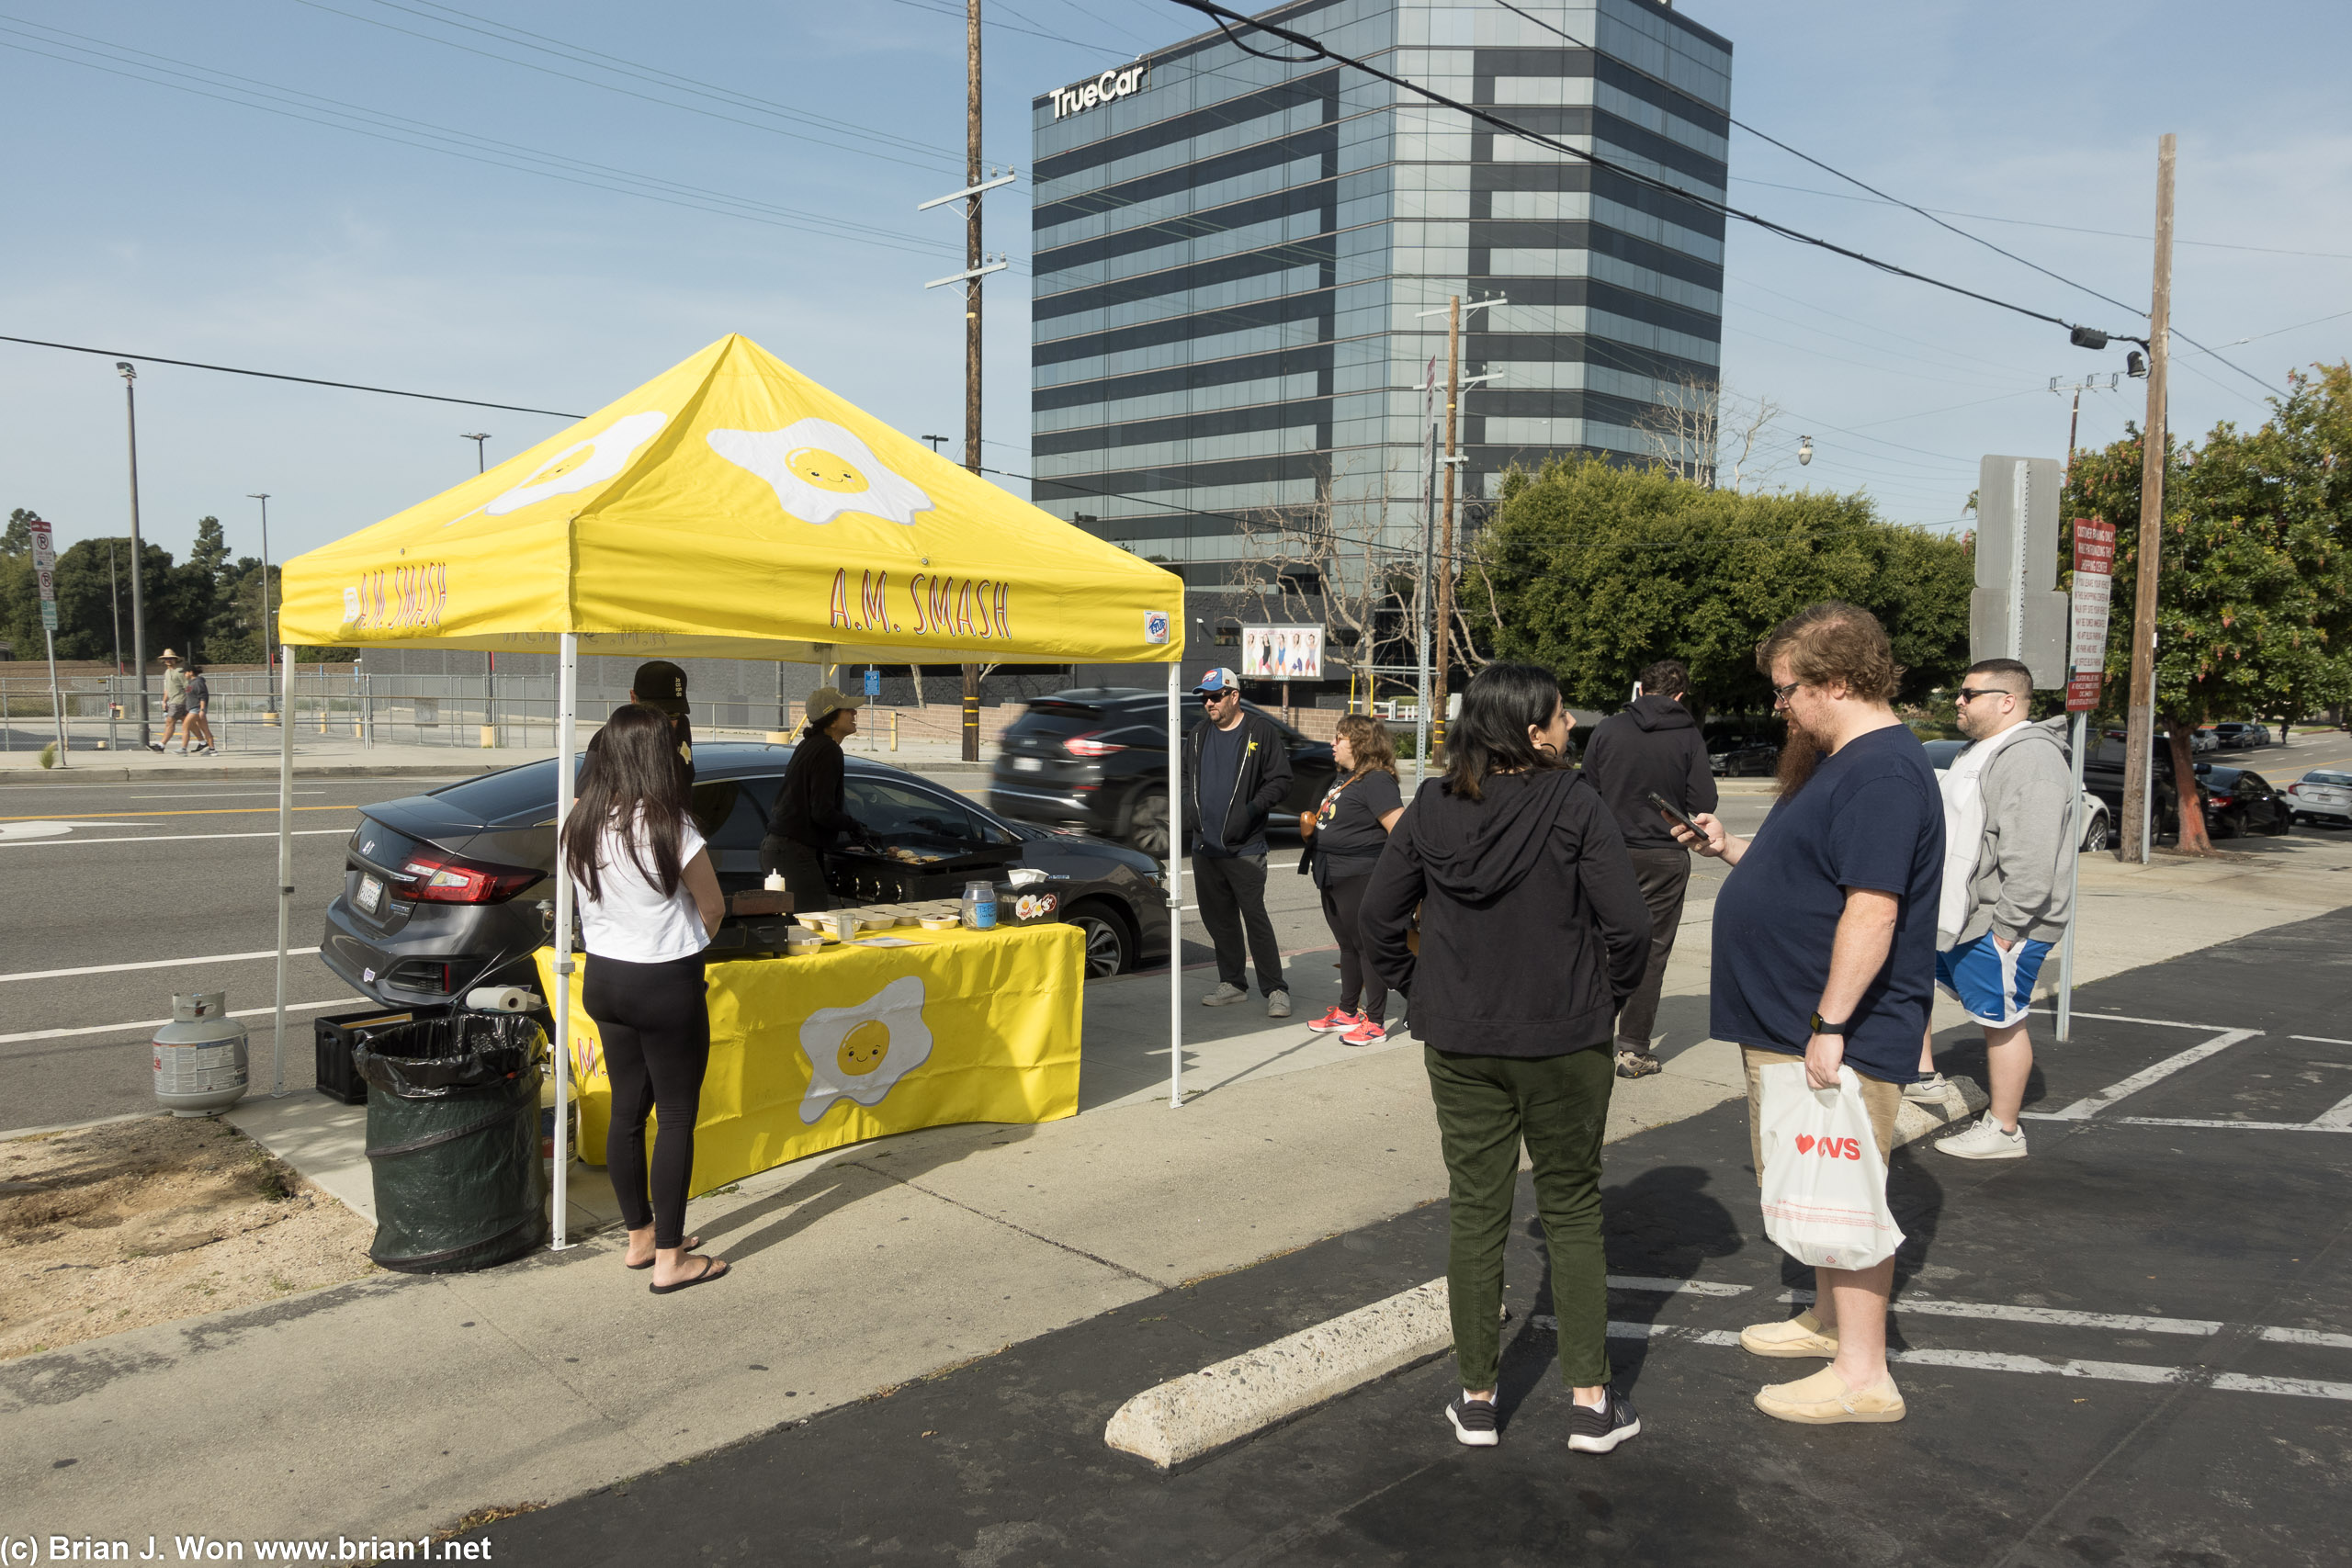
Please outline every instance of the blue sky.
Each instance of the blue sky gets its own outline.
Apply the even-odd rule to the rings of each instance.
[[[729,331],[740,331],[901,429],[961,434],[961,337],[954,291],[920,286],[960,266],[960,219],[914,206],[962,184],[963,28],[955,0],[710,1],[689,7],[525,0],[216,0],[206,6],[0,0],[0,130],[8,149],[10,242],[0,249],[0,333],[563,410],[591,411]],[[1692,3],[1688,12],[1736,43],[1735,113],[1758,129],[1916,203],[2121,301],[2147,299],[2156,135],[2181,135],[2176,325],[2223,353],[2273,386],[2290,366],[2352,354],[2352,141],[2338,80],[2352,29],[2340,5]],[[1764,446],[1773,482],[1870,491],[1900,521],[1956,523],[1982,452],[2060,455],[2067,410],[2047,381],[2122,369],[2121,354],[2074,350],[2052,330],[1735,225],[1729,246],[1724,377],[1733,392],[1781,405]],[[560,429],[561,421],[148,367],[140,376],[141,494],[146,537],[181,553],[199,514],[220,514],[241,553],[258,547],[251,491],[270,491],[274,557],[324,542],[442,490],[471,470],[470,430],[489,430],[493,462]],[[125,529],[121,386],[107,359],[0,344],[0,415],[8,433],[0,505],[37,507],[68,540]],[[1859,194],[1746,134],[1734,134],[1736,204],[2066,319],[2132,331],[2132,317]],[[1163,0],[1022,0],[989,6],[988,155],[1027,170],[1029,97],[1192,32],[1194,15]],[[989,466],[1026,471],[1026,194],[1018,186],[994,208],[988,237],[1016,266],[991,282],[986,412]],[[2199,434],[2220,418],[2259,423],[2262,388],[2181,344],[2172,423]],[[2142,408],[2140,386],[2084,400],[2084,444],[2111,440]],[[368,113],[397,142],[340,130],[330,108]],[[617,172],[663,182],[668,203],[614,190]],[[529,50],[516,36],[624,62],[616,70]],[[1817,456],[1802,472],[1787,456],[1804,434]]]

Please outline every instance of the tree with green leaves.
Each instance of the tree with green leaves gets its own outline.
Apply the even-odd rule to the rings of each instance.
[[[1493,636],[1501,656],[1529,660],[1556,669],[1570,701],[1609,711],[1622,704],[1642,667],[1669,654],[1689,663],[1696,690],[1713,708],[1770,710],[1770,687],[1753,662],[1756,647],[1780,620],[1821,599],[1842,599],[1873,611],[1886,626],[1905,671],[1905,701],[1948,682],[1966,665],[1972,556],[1967,541],[1886,523],[1865,495],[1745,493],[1704,487],[1659,468],[1633,469],[1589,458],[1549,463],[1540,473],[1510,475],[1498,516],[1478,539],[1475,566],[1494,586]]]
[[[2206,721],[2243,715],[2292,717],[2352,694],[2352,364],[2291,374],[2289,396],[2272,400],[2273,417],[2249,434],[2224,421],[2197,447],[2175,441],[2165,484],[2157,611],[2154,707],[2168,736],[2181,812],[2180,849],[2201,853],[2211,849],[2195,794],[2191,736]],[[2128,689],[2138,563],[2143,439],[2135,428],[2103,450],[2076,454],[2067,495],[2067,514],[2101,518],[2119,525],[2107,671],[2110,694],[2120,704]]]

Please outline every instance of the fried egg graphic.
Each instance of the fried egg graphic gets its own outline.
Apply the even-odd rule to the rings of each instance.
[[[923,490],[886,467],[859,437],[835,423],[809,417],[777,431],[712,430],[706,439],[720,457],[771,484],[784,511],[800,521],[821,525],[846,513],[863,513],[911,526],[916,513],[933,509],[933,502]]]
[[[618,475],[635,452],[667,423],[669,415],[657,410],[626,415],[595,435],[571,445],[547,460],[521,484],[504,492],[481,509],[490,515],[503,515],[552,496],[580,491]]]
[[[813,1124],[843,1098],[870,1108],[879,1103],[906,1074],[925,1063],[931,1053],[933,1039],[921,1014],[926,993],[921,976],[906,975],[889,982],[866,1001],[852,1007],[816,1010],[799,1030],[800,1045],[811,1066],[811,1080],[799,1111],[803,1123]]]

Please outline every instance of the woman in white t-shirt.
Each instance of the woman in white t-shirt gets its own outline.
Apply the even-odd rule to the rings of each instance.
[[[651,706],[632,704],[616,710],[586,760],[574,807],[561,832],[561,850],[580,893],[580,924],[589,960],[582,1001],[597,1028],[612,1089],[605,1163],[628,1234],[627,1268],[653,1269],[652,1292],[662,1295],[723,1276],[724,1260],[691,1256],[699,1240],[683,1235],[695,1131],[710,1043],[702,954],[723,915],[723,902],[704,839],[694,821],[667,716]],[[649,1111],[658,1111],[660,1133],[653,1150],[649,1203],[645,1125]]]

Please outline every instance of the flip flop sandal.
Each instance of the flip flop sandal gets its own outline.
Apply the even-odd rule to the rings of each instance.
[[[724,1276],[730,1271],[730,1265],[724,1261],[705,1258],[700,1259],[706,1267],[697,1274],[670,1285],[649,1284],[649,1290],[652,1294],[661,1295],[676,1292]]]
[[[1654,1075],[1662,1071],[1662,1065],[1651,1053],[1620,1049],[1615,1057],[1617,1077],[1631,1079]]]
[[[695,1252],[703,1244],[699,1235],[686,1239],[680,1250],[690,1253]],[[625,1268],[633,1270],[642,1270],[653,1268],[655,1259],[650,1259],[641,1263],[625,1263]]]

